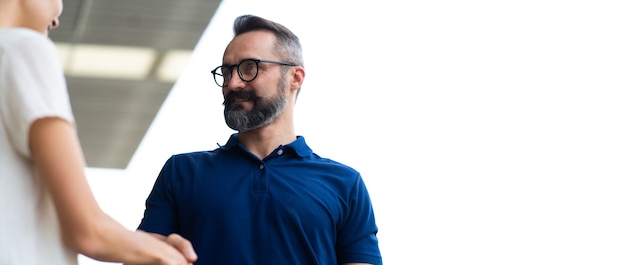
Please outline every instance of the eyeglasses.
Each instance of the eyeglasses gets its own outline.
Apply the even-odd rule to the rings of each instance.
[[[269,63],[281,65],[286,66],[295,66],[297,65],[292,63],[258,59],[243,59],[239,64],[227,65],[222,65],[217,67],[213,70],[211,72],[217,85],[221,87],[227,87],[229,82],[232,77],[232,70],[235,66],[237,68],[237,72],[242,81],[249,82],[253,81],[257,77],[259,68],[259,63]]]

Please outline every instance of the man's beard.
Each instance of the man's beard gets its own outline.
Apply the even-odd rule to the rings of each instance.
[[[231,129],[241,132],[253,130],[262,127],[271,123],[284,111],[288,103],[286,92],[286,85],[282,81],[279,90],[279,94],[275,97],[267,99],[257,96],[255,92],[251,90],[232,91],[228,93],[224,101],[224,115],[226,123]],[[242,100],[240,99],[253,101],[253,106],[251,110],[245,110],[241,107],[232,105],[235,100]]]

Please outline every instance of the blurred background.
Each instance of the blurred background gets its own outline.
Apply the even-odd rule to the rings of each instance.
[[[88,163],[87,174],[96,196],[105,211],[132,230],[141,220],[144,202],[163,163],[173,153],[214,149],[233,133],[223,122],[221,89],[214,84],[209,71],[221,63],[222,52],[232,36],[232,22],[237,15],[255,14],[283,23],[302,38],[307,74],[296,108],[296,129],[318,154],[348,164],[360,171],[369,189],[377,216],[381,249],[385,264],[498,264],[626,264],[626,225],[626,76],[626,5],[620,1],[453,1],[296,1],[278,0],[168,1],[66,0],[60,28],[51,33],[64,63],[79,133]],[[100,263],[81,256],[81,265]]]
[[[55,41],[63,61],[79,132],[88,165],[93,167],[125,169],[160,107],[189,59],[190,55],[219,5],[219,0],[188,0],[174,1],[152,0],[64,0],[64,9],[60,18],[61,26],[50,33],[50,37]]]

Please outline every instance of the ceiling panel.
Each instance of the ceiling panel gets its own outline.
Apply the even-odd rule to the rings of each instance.
[[[126,168],[136,149],[172,87],[174,82],[159,81],[155,75],[165,52],[172,50],[193,50],[220,3],[220,0],[179,0],[175,1],[155,0],[64,0],[64,11],[60,18],[61,26],[50,33],[50,38],[57,43],[69,45],[92,44],[111,46],[147,47],[157,50],[157,56],[151,68],[150,75],[141,80],[129,80],[112,78],[76,76],[66,72],[70,97],[76,119],[77,128],[88,166],[103,168]],[[130,63],[121,60],[119,64]],[[93,64],[99,64],[96,59]]]

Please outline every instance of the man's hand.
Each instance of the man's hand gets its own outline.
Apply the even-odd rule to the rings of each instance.
[[[188,240],[177,234],[173,233],[174,234],[170,234],[167,238],[163,237],[163,240],[170,245],[174,247],[180,251],[191,264],[197,260],[197,255],[194,250],[192,244]]]
[[[191,242],[179,235],[180,234],[173,233],[166,237],[160,234],[148,232],[148,234],[154,237],[163,241],[171,246],[175,248],[186,258],[189,263],[194,263],[197,259],[197,255],[194,250]]]

